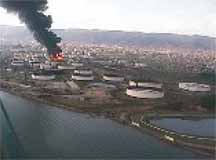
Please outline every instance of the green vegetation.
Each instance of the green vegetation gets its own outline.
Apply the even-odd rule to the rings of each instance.
[[[216,98],[215,94],[208,94],[210,95],[203,96],[201,99],[201,103],[203,107],[209,110],[211,110],[215,111],[216,109],[216,105],[215,101],[216,103]]]
[[[206,82],[210,83],[215,84],[216,80],[216,74],[213,72],[203,72],[205,73],[200,73],[199,75],[200,79]]]

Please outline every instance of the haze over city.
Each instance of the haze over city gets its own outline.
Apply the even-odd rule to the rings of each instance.
[[[216,29],[216,21],[212,21],[216,18],[216,1],[212,0],[172,0],[134,0],[102,0],[90,0],[92,1],[84,0],[75,1],[61,0],[49,0],[49,7],[47,14],[52,14],[54,22],[52,28],[73,28],[96,29],[115,30],[136,31],[147,32],[167,33],[190,34],[188,35],[197,34],[211,36],[216,36],[215,27]],[[2,8],[0,8],[0,25],[22,25],[16,15],[9,14]]]

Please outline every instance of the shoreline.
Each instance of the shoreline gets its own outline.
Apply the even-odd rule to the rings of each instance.
[[[67,105],[63,104],[58,104],[47,99],[37,98],[39,97],[33,96],[31,94],[31,96],[14,91],[6,89],[0,87],[0,92],[1,90],[4,92],[29,100],[34,101],[34,102],[48,105],[51,107],[53,107],[63,109],[74,112],[81,113],[92,114],[101,115],[105,115],[105,113],[104,111],[100,111],[98,110],[97,112],[93,111],[89,111],[92,109],[90,107],[89,110],[85,110],[87,109],[85,108],[68,107]],[[198,118],[202,119],[209,118],[216,118],[216,114],[210,113],[203,113],[191,112],[187,113],[179,112],[173,112],[167,113],[150,111],[146,113],[141,113],[144,114],[147,118],[151,119],[152,118],[159,118],[157,119],[164,118]],[[131,114],[138,114],[132,112]],[[126,114],[129,115],[131,115],[130,114]],[[114,117],[115,119],[115,116]]]
[[[100,114],[104,114],[109,111],[112,110],[114,114],[118,114],[122,112],[126,112],[129,114],[137,114],[141,113],[145,115],[147,117],[166,118],[182,118],[186,117],[191,118],[197,117],[204,118],[216,118],[216,114],[208,111],[208,112],[187,111],[187,112],[183,111],[163,110],[164,109],[155,110],[150,107],[150,111],[148,107],[146,107],[142,112],[142,110],[137,112],[133,110],[134,107],[140,107],[140,105],[138,104],[131,104],[127,106],[123,106],[126,104],[88,104],[92,107],[86,107],[82,106],[87,104],[83,104],[81,102],[79,103],[70,105],[62,103],[64,102],[62,101],[58,101],[57,103],[56,99],[51,98],[55,98],[59,95],[51,94],[42,94],[41,91],[37,92],[30,90],[30,92],[25,92],[28,88],[26,84],[26,86],[20,83],[15,82],[11,82],[0,79],[0,90],[9,93],[37,102],[49,105],[53,107],[65,109],[71,111],[82,113]],[[124,107],[125,109],[126,107],[131,108],[131,110],[125,110],[121,109]],[[39,97],[38,95],[42,95],[44,97]],[[107,109],[107,105],[111,108]],[[103,108],[104,107],[106,108],[104,111]]]

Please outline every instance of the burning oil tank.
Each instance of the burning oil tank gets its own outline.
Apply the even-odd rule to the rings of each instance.
[[[63,62],[64,60],[64,54],[61,52],[56,52],[51,54],[50,53],[49,57],[51,61],[56,62]]]

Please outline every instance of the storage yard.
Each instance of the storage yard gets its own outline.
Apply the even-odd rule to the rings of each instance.
[[[208,112],[209,110],[201,100],[202,97],[214,95],[215,85],[199,78],[199,72],[192,77],[193,74],[181,73],[182,77],[177,80],[179,74],[173,75],[174,73],[170,71],[163,75],[161,71],[153,69],[154,65],[150,63],[157,55],[162,58],[168,57],[165,53],[158,54],[151,51],[143,51],[143,53],[132,54],[130,50],[124,52],[124,48],[116,48],[88,46],[80,46],[80,48],[72,45],[66,44],[64,50],[64,61],[60,62],[52,62],[41,49],[36,46],[32,46],[27,53],[21,48],[9,49],[10,53],[7,58],[7,62],[2,70],[3,77],[1,79],[9,84],[14,83],[30,86],[26,90],[29,94],[36,95],[40,93],[47,95],[46,97],[40,96],[40,98],[57,103],[63,103],[68,107],[80,107],[88,104],[94,108],[99,108],[98,112],[110,110],[113,111],[113,107],[118,108],[118,111],[127,110],[132,112],[149,109],[158,111],[175,110],[183,112],[191,111],[198,112]],[[55,99],[55,95],[65,97]],[[20,90],[16,86],[13,90]],[[74,97],[80,97],[74,99]],[[130,58],[128,57],[130,53]],[[3,87],[5,86],[1,83]]]

